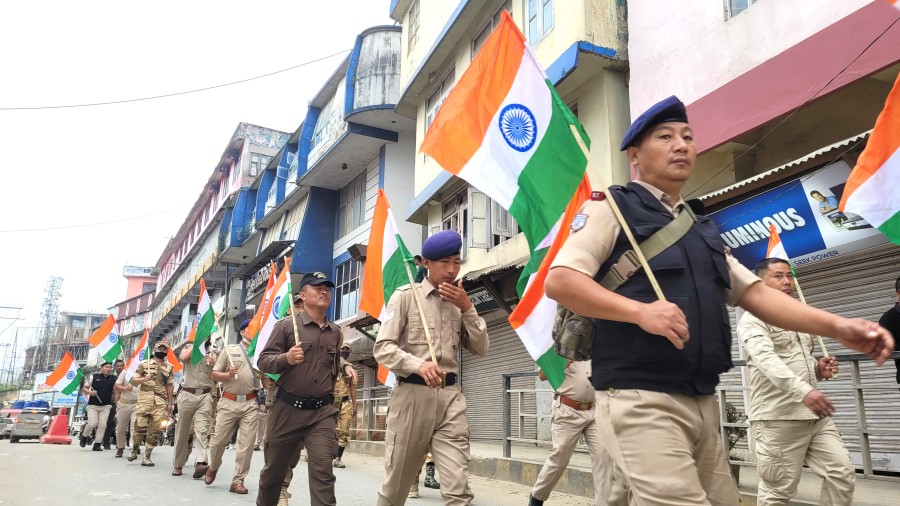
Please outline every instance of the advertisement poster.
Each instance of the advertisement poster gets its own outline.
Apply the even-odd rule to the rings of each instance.
[[[886,237],[859,216],[839,211],[837,207],[851,169],[845,162],[839,161],[816,172],[797,178],[777,187],[709,215],[718,225],[723,239],[733,254],[742,264],[751,269],[766,255],[770,223],[774,223],[793,265],[797,267],[886,243]]]

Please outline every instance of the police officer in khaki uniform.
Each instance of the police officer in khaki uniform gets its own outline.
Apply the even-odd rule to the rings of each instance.
[[[337,455],[336,422],[338,411],[335,406],[333,390],[339,367],[339,349],[342,339],[341,328],[326,319],[326,312],[331,302],[333,284],[322,272],[306,273],[300,282],[299,295],[303,302],[303,312],[296,315],[297,335],[295,339],[294,320],[290,314],[275,325],[272,335],[259,357],[258,364],[262,372],[280,375],[274,403],[270,411],[264,454],[266,463],[260,475],[260,488],[256,505],[269,506],[278,503],[288,468],[297,462],[299,447],[304,446],[308,454],[308,480],[310,492],[310,503],[314,506],[330,506],[336,504],[334,490],[335,478],[331,462]]]
[[[141,363],[130,380],[131,384],[140,387],[140,393],[138,399],[134,433],[132,439],[132,449],[127,459],[133,462],[137,457],[137,450],[140,445],[145,443],[145,451],[141,466],[155,466],[151,459],[151,453],[158,443],[161,430],[161,422],[165,419],[171,417],[173,409],[173,367],[166,359],[168,351],[168,346],[165,342],[161,341],[155,344],[153,357]]]
[[[624,483],[614,482],[614,476],[621,481],[621,475],[614,472],[614,465],[605,448],[602,441],[594,407],[594,390],[590,382],[590,373],[591,369],[589,361],[569,362],[564,372],[565,379],[554,395],[551,423],[553,450],[544,463],[532,489],[529,506],[542,506],[565,471],[579,439],[583,436],[590,451],[592,472],[594,482],[595,504],[599,506],[627,506],[627,497]],[[539,374],[541,381],[547,381],[542,370]]]
[[[177,399],[178,413],[178,421],[176,428],[173,457],[173,476],[180,476],[190,454],[189,439],[193,427],[194,480],[203,477],[202,469],[208,462],[209,435],[208,431],[212,407],[211,390],[216,387],[211,375],[212,367],[216,360],[216,355],[210,347],[210,341],[206,340],[201,346],[205,347],[203,356],[195,365],[192,360],[193,343],[189,342],[180,350],[179,359],[184,365],[182,385]]]
[[[116,405],[116,415],[117,419],[116,428],[116,441],[117,451],[115,457],[122,457],[126,446],[127,433],[129,430],[134,434],[134,425],[136,418],[136,406],[138,399],[139,389],[132,385],[126,379],[124,371],[118,376],[114,388],[117,396]]]
[[[819,503],[837,506],[851,505],[855,482],[855,471],[848,452],[831,416],[835,410],[827,396],[816,388],[817,379],[830,379],[839,368],[835,357],[823,357],[817,360],[812,356],[813,339],[809,334],[786,330],[764,322],[749,312],[745,312],[740,319],[737,333],[744,345],[750,376],[750,397],[748,413],[756,444],[757,466],[760,478],[757,502],[760,506],[785,505],[795,496],[804,463],[823,480]],[[787,261],[775,258],[761,260],[755,270],[766,285],[793,297],[793,274]]]
[[[399,383],[392,391],[387,422],[385,464],[386,476],[379,493],[378,504],[384,506],[404,504],[412,483],[422,464],[422,459],[430,445],[436,466],[441,478],[441,492],[445,505],[470,505],[474,497],[468,483],[469,448],[465,398],[459,388],[457,354],[462,347],[481,357],[487,353],[489,345],[485,322],[477,313],[461,283],[455,281],[460,269],[461,237],[455,230],[444,230],[429,237],[423,244],[422,257],[429,274],[422,283],[401,287],[391,297],[387,307],[394,317],[383,322],[374,347],[374,358],[397,375]],[[421,298],[426,322],[433,340],[437,363],[432,361],[423,321],[414,298],[417,291]]]
[[[547,294],[575,313],[595,319],[591,379],[596,392],[597,414],[605,447],[627,478],[633,504],[660,505],[738,505],[738,494],[718,432],[719,415],[714,393],[719,374],[731,368],[731,337],[725,304],[740,305],[768,323],[809,333],[834,336],[846,346],[864,352],[881,363],[894,351],[893,337],[881,327],[863,320],[841,318],[805,305],[759,282],[758,278],[726,253],[716,224],[704,216],[693,217],[686,234],[648,261],[668,301],[658,300],[644,270],[632,268],[630,247],[606,198],[614,197],[638,242],[645,241],[687,210],[680,191],[693,170],[697,152],[684,105],[675,97],[669,97],[637,118],[627,132],[621,146],[640,178],[622,187],[613,187],[609,196],[597,192],[571,223],[572,233],[555,259],[546,282]],[[612,271],[625,281],[612,291],[599,283]]]
[[[356,417],[356,392],[357,382],[356,371],[347,360],[350,354],[350,347],[344,344],[340,350],[341,361],[339,374],[335,381],[334,394],[334,401],[339,410],[337,425],[338,449],[338,455],[332,465],[337,468],[346,468],[341,459],[349,441],[351,420]]]
[[[260,385],[247,353],[251,338],[245,334],[249,319],[240,326],[241,343],[234,345],[227,345],[219,355],[211,373],[212,380],[222,382],[223,388],[222,396],[218,403],[215,433],[213,441],[210,446],[211,459],[209,466],[203,466],[198,470],[205,474],[204,482],[210,486],[215,480],[225,448],[235,431],[238,431],[234,472],[229,492],[246,495],[248,491],[243,482],[249,472],[258,425],[258,407],[256,399]]]

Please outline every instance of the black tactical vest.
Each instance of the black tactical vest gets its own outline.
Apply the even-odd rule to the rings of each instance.
[[[595,319],[595,337],[592,354],[592,382],[596,390],[615,389],[638,389],[688,395],[714,394],[719,374],[731,368],[731,330],[725,302],[730,279],[722,240],[715,222],[699,215],[696,222],[679,242],[660,253],[649,262],[667,300],[679,306],[688,319],[690,338],[683,350],[678,350],[664,337],[647,333],[635,324]],[[641,242],[672,221],[673,217],[650,192],[638,184],[631,182],[624,187],[614,186],[609,196],[615,198],[637,241]],[[651,302],[657,299],[644,271],[640,270],[616,290],[618,294],[642,302]],[[610,257],[601,267],[595,278],[598,282],[625,251],[632,249],[627,238],[620,232]]]

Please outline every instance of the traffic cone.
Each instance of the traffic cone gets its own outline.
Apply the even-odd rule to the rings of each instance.
[[[40,438],[41,443],[50,444],[71,444],[72,440],[69,435],[67,409],[65,408],[61,408],[58,414],[53,417],[48,433]]]

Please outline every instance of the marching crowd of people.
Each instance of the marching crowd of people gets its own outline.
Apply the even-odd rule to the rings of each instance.
[[[639,175],[636,181],[594,194],[572,222],[570,236],[557,255],[546,280],[547,295],[572,312],[590,320],[593,331],[588,361],[568,361],[563,384],[556,390],[552,421],[553,449],[528,498],[530,506],[542,506],[564,471],[578,439],[584,437],[591,452],[596,505],[738,505],[738,493],[719,434],[719,410],[714,392],[720,375],[731,367],[731,332],[726,305],[744,308],[738,327],[750,371],[750,416],[760,474],[759,504],[786,504],[795,493],[803,464],[823,478],[822,504],[851,504],[855,475],[847,451],[830,417],[835,408],[815,384],[836,375],[839,363],[832,357],[814,358],[812,336],[828,336],[882,364],[894,351],[893,337],[885,327],[860,319],[842,318],[794,300],[792,271],[784,259],[762,259],[753,273],[727,254],[716,224],[682,201],[681,189],[693,170],[697,152],[683,103],[671,96],[636,118],[620,146]],[[264,462],[259,481],[257,505],[286,504],[293,471],[306,450],[311,505],[335,505],[335,468],[341,468],[355,407],[357,378],[339,327],[326,319],[334,285],[323,273],[306,273],[294,295],[293,312],[278,322],[258,358],[258,371],[251,366],[246,320],[240,327],[241,342],[220,348],[204,343],[204,361],[192,365],[190,344],[179,352],[185,368],[176,403],[167,343],[156,342],[153,355],[126,381],[120,361],[104,365],[83,389],[90,398],[81,446],[96,429],[94,451],[109,447],[109,419],[116,416],[116,458],[124,455],[127,427],[133,426],[129,462],[137,459],[143,445],[141,465],[151,467],[162,424],[177,409],[172,476],[193,462],[192,476],[210,486],[216,481],[226,446],[237,432],[234,473],[228,491],[247,495],[244,483],[255,450],[261,450]],[[384,480],[373,501],[380,506],[401,505],[418,494],[419,475],[427,457],[426,486],[440,489],[445,505],[469,505],[474,497],[467,478],[470,453],[465,398],[460,389],[459,351],[464,348],[479,356],[489,353],[489,333],[459,280],[461,235],[446,229],[424,240],[417,281],[393,292],[374,345],[374,359],[395,373],[400,383],[392,390],[385,437]],[[656,244],[647,260],[655,279],[633,261],[633,247],[612,211],[615,203],[640,244]],[[659,287],[667,300],[657,299]]]

